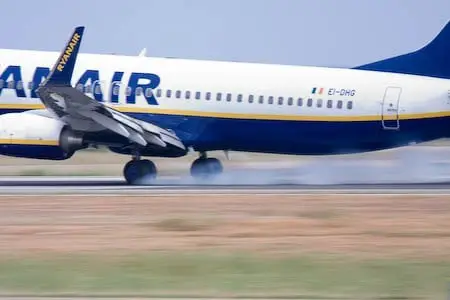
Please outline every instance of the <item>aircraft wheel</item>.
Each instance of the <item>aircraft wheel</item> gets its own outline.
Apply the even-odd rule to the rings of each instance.
[[[139,184],[145,184],[151,182],[156,179],[157,173],[157,169],[155,165],[152,161],[148,160],[132,160],[125,165],[123,173],[126,180],[128,184],[134,185]]]
[[[210,179],[215,177],[223,172],[223,168],[222,164],[219,159],[213,158],[199,158],[193,162],[190,172],[191,172],[191,176],[197,179]]]

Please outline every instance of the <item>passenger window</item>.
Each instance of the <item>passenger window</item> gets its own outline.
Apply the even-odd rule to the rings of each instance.
[[[332,108],[333,106],[333,101],[332,100],[328,100],[327,103],[327,108]]]
[[[86,85],[85,89],[85,93],[92,93],[93,89],[92,91],[92,85]],[[131,95],[131,87],[126,88],[129,90],[129,95],[127,90],[127,96]]]
[[[15,85],[14,81],[9,81],[7,85],[9,87],[7,88],[13,89],[14,87],[14,83]]]
[[[96,85],[94,90],[95,94],[101,94],[102,92],[101,93],[101,89],[100,85]],[[140,91],[142,92],[142,87]]]
[[[318,99],[317,102],[317,107],[320,108],[323,106],[323,100],[322,99]]]
[[[350,101],[348,102],[347,103],[347,109],[351,110],[353,107],[353,103],[354,102]]]
[[[28,88],[28,89],[32,90],[34,86],[34,83],[32,82],[28,82],[28,86],[27,84]]]
[[[153,90],[150,88],[146,88],[145,91],[145,97],[148,98],[152,96],[153,94]]]
[[[201,93],[200,92],[196,92],[195,97],[198,101],[199,100],[201,99]]]
[[[294,98],[290,97],[288,99],[288,105],[291,106],[293,105],[293,99]]]
[[[126,89],[126,96],[130,96],[132,92],[131,86],[130,88],[129,85]],[[86,88],[85,92],[88,93],[88,91],[90,87],[91,86],[86,86]]]
[[[298,98],[297,102],[297,106],[303,106],[303,98]]]
[[[342,109],[343,105],[343,101],[339,100],[337,103],[337,107],[338,109]]]
[[[81,84],[77,84],[76,87],[76,89],[81,92],[83,92],[84,87],[83,84],[79,83]],[[114,94],[114,90],[116,87],[113,88],[113,92]],[[32,87],[32,85],[34,84],[31,82],[30,82]]]
[[[273,96],[269,96],[268,99],[268,104],[273,104],[274,102],[274,97]]]
[[[211,100],[211,92],[207,92],[206,95],[205,99],[206,97],[206,100]]]
[[[216,99],[217,101],[221,101],[222,99],[222,94],[221,93],[217,93]]]
[[[307,105],[308,107],[312,107],[313,101],[312,97],[311,99],[310,97],[307,101]]]
[[[259,99],[259,103],[262,104],[264,103],[264,96],[260,96]]]
[[[232,99],[232,95],[231,94],[227,94],[227,99],[226,97],[227,102],[230,102]]]
[[[181,91],[179,90],[177,91],[176,92],[175,96],[177,99],[181,98]]]
[[[254,101],[254,95],[249,95],[248,101],[249,103],[253,103]]]
[[[159,99],[162,95],[162,90],[161,89],[157,89],[156,95]]]
[[[238,94],[237,98],[237,102],[242,102],[243,100],[243,95],[242,94]]]
[[[284,98],[283,97],[279,97],[278,100],[278,105],[282,105],[284,101]]]
[[[172,94],[172,92],[170,89],[166,91],[166,96],[167,98],[171,98]]]
[[[23,90],[24,86],[23,87],[23,82],[22,81],[18,81],[17,84],[16,88],[19,90]]]
[[[191,97],[191,92],[190,91],[186,91],[185,94],[185,98],[189,100]]]
[[[0,88],[3,88],[4,86],[4,80],[2,79],[0,79]]]
[[[114,86],[112,91],[113,95],[118,96],[119,94],[119,90],[121,88],[117,85]],[[81,91],[83,90],[83,86],[82,84],[78,84],[77,87],[78,90]]]

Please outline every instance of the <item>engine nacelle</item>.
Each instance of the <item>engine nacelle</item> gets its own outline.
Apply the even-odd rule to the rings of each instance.
[[[58,120],[25,112],[23,113],[15,113],[5,114],[0,116],[0,154],[17,157],[41,159],[60,160],[69,159],[77,150],[87,147],[83,141],[83,136],[74,132],[64,123]]]

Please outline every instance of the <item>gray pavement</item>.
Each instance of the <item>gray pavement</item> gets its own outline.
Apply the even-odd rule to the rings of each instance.
[[[128,195],[195,194],[297,194],[404,194],[450,194],[450,181],[422,182],[410,183],[400,182],[367,184],[363,183],[317,184],[288,184],[284,183],[274,184],[252,184],[244,183],[240,184],[192,183],[181,182],[176,178],[162,178],[153,184],[133,186],[127,185],[121,177],[2,177],[0,181],[0,195],[51,195],[65,194],[84,195]]]

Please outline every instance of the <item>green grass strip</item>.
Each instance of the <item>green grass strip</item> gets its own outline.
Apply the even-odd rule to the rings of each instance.
[[[299,256],[279,257],[244,254],[223,254],[201,253],[193,254],[171,253],[155,253],[153,254],[106,255],[74,255],[56,256],[0,258],[0,290],[4,293],[68,293],[147,294],[188,294],[212,296],[229,295],[311,295],[360,297],[375,296],[393,297],[442,296],[446,294],[450,280],[450,262],[405,261],[395,260],[358,260],[327,256]]]

